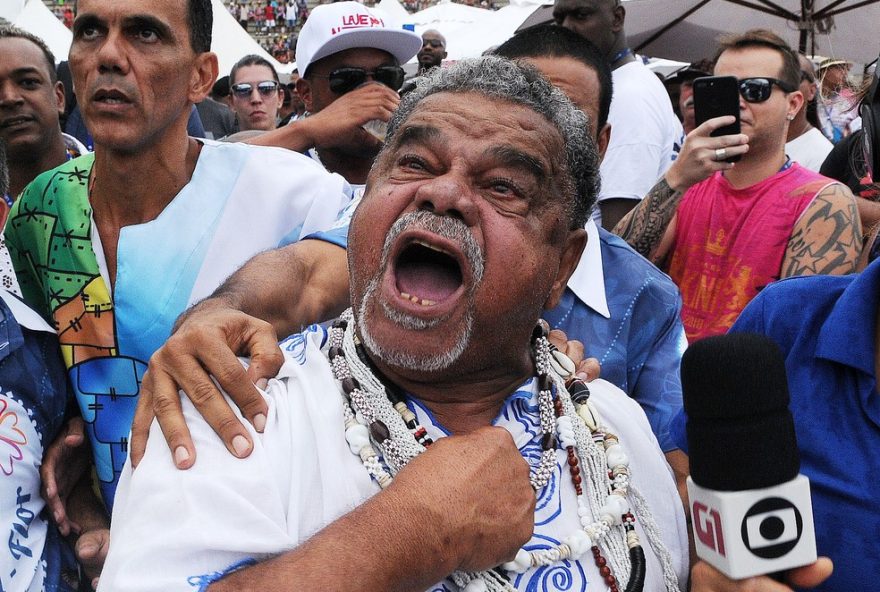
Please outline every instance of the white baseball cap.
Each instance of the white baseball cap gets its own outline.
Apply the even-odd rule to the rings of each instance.
[[[382,16],[358,2],[352,1],[346,1],[316,6],[310,13],[298,37],[296,52],[296,66],[303,77],[310,65],[327,56],[352,48],[373,48],[385,51],[393,55],[401,65],[406,63],[421,49],[422,43],[421,37],[414,32],[398,27],[388,26]]]

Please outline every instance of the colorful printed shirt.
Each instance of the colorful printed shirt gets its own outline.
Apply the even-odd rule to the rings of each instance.
[[[817,194],[834,181],[794,164],[759,183],[743,189],[735,189],[720,172],[689,189],[683,197],[678,209],[674,250],[668,272],[680,289],[683,301],[682,318],[689,341],[726,332],[749,301],[768,284],[778,279],[791,233],[801,215]]]
[[[45,447],[54,440],[61,427],[67,410],[74,400],[68,387],[65,369],[59,353],[57,337],[51,327],[33,311],[8,292],[0,290],[0,527],[4,548],[0,562],[0,590],[7,592],[73,592],[78,586],[78,569],[71,550],[43,511],[45,504],[41,495],[39,469]]]
[[[247,424],[256,445],[247,459],[234,458],[187,398],[182,401],[184,414],[200,458],[187,472],[175,469],[158,424],[153,424],[145,456],[134,473],[127,463],[120,485],[111,531],[113,543],[101,577],[99,592],[115,590],[200,592],[231,571],[297,547],[334,520],[358,506],[380,491],[346,441],[342,397],[326,356],[326,333],[317,326],[282,343],[286,362],[264,392],[268,408],[265,431],[259,435]],[[687,539],[683,513],[673,478],[642,411],[635,402],[611,384],[598,379],[590,383],[591,399],[628,453],[634,486],[645,496],[672,559],[674,576],[683,587],[687,574]],[[525,547],[530,550],[545,549],[564,540],[579,527],[578,506],[565,451],[560,449],[550,482],[537,493],[534,534]],[[522,592],[599,591],[608,590],[590,554],[577,561],[568,561],[512,575],[511,584]],[[534,465],[542,452],[535,378],[529,380],[508,396],[493,424],[509,431],[524,458]],[[645,591],[665,590],[662,570],[655,551],[637,522],[647,562]],[[449,433],[420,402],[410,397],[409,406],[435,441]],[[452,592],[460,589],[446,579],[429,588],[430,592]],[[378,550],[383,533],[376,533]]]
[[[350,198],[348,186],[338,175],[331,175],[305,157],[284,150],[205,142],[191,180],[153,221],[120,229],[116,280],[112,295],[99,234],[94,231],[87,186],[95,156],[83,156],[38,177],[23,193],[11,212],[5,235],[24,299],[57,328],[65,362],[90,436],[105,503],[111,507],[117,478],[127,457],[129,431],[147,361],[170,334],[174,320],[187,307],[210,294],[225,279],[256,253],[296,241],[306,235],[331,226]]]

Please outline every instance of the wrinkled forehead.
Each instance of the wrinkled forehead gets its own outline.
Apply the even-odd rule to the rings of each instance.
[[[453,92],[446,91],[428,95],[415,105],[408,117],[400,124],[388,147],[394,149],[408,142],[424,143],[441,139],[445,142],[461,142],[461,149],[479,152],[501,144],[519,147],[528,152],[534,152],[536,157],[547,160],[551,166],[563,158],[564,143],[561,132],[542,114],[528,106],[499,97],[485,95],[475,91]]]

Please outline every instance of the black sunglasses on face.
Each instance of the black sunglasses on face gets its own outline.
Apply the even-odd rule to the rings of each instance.
[[[443,47],[444,44],[442,40],[436,39],[425,39],[427,40],[423,40],[423,47],[429,45],[432,47],[439,48]]]
[[[748,78],[740,79],[738,85],[740,94],[745,101],[751,103],[760,103],[768,100],[771,95],[774,84],[787,93],[793,92],[795,89],[783,81],[775,78],[761,77]]]
[[[250,83],[238,83],[231,86],[231,90],[234,95],[239,98],[245,99],[250,97],[254,89],[254,85]],[[256,84],[256,88],[262,97],[267,97],[278,91],[279,87],[279,83],[272,81],[263,81]]]
[[[403,83],[405,74],[403,68],[396,66],[381,66],[372,71],[357,67],[344,67],[333,70],[327,75],[312,74],[318,78],[328,79],[330,90],[336,94],[344,94],[353,90],[366,82],[369,77],[378,82],[387,86],[396,91],[400,89]]]

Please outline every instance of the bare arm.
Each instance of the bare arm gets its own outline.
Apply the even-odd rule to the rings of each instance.
[[[743,134],[714,137],[709,136],[714,130],[733,121],[732,115],[708,120],[688,134],[680,155],[660,181],[649,191],[648,195],[615,226],[613,232],[619,235],[641,254],[656,264],[663,261],[671,244],[668,232],[682,197],[689,187],[707,178],[715,172],[732,168],[733,164],[715,159],[716,150],[724,148],[728,157],[744,154],[748,150],[747,137]]]
[[[672,189],[664,176],[651,190],[638,206],[632,210],[618,223],[613,232],[628,242],[636,251],[656,264],[662,262],[666,254],[660,247],[666,244],[665,237],[685,192]]]
[[[234,274],[210,297],[192,308],[180,317],[170,338],[151,358],[148,372],[144,378],[133,424],[130,452],[133,464],[137,465],[144,453],[149,427],[154,416],[158,419],[178,467],[189,468],[195,461],[196,452],[181,412],[179,390],[186,392],[209,424],[217,431],[231,453],[239,457],[247,456],[253,447],[250,435],[231,410],[212,379],[216,379],[258,431],[262,431],[267,409],[265,401],[255,387],[276,374],[283,361],[277,335],[288,335],[307,325],[334,317],[348,305],[348,276],[345,250],[333,244],[318,240],[304,240],[292,245],[258,255]],[[236,355],[248,355],[251,360],[246,371],[239,362]]]
[[[276,590],[282,582],[287,590],[357,590],[365,592],[407,592],[426,589],[456,570],[476,571],[490,569],[511,558],[530,537],[533,529],[535,496],[528,483],[528,466],[522,460],[509,434],[496,428],[482,428],[470,434],[440,439],[399,473],[390,487],[323,529],[305,543],[294,550],[231,575],[209,587],[210,592]]]
[[[364,124],[375,119],[388,121],[399,103],[399,97],[396,92],[381,84],[368,84],[342,96],[320,111],[286,126],[268,132],[249,139],[246,143],[268,146],[276,146],[299,152],[315,147],[331,148],[336,144],[350,142],[355,135],[365,144],[378,141],[360,127]]]
[[[223,308],[236,310],[268,322],[280,336],[290,335],[313,323],[331,318],[342,312],[348,305],[348,277],[346,251],[340,247],[322,240],[304,240],[282,248],[264,252],[254,257],[225,281],[211,296],[182,314],[175,324],[175,332],[182,328],[191,317],[198,316],[200,311],[219,305]]]
[[[781,277],[827,274],[838,275],[854,272],[863,244],[861,224],[855,199],[847,187],[835,182],[819,192],[801,216],[790,237],[780,273]]]

